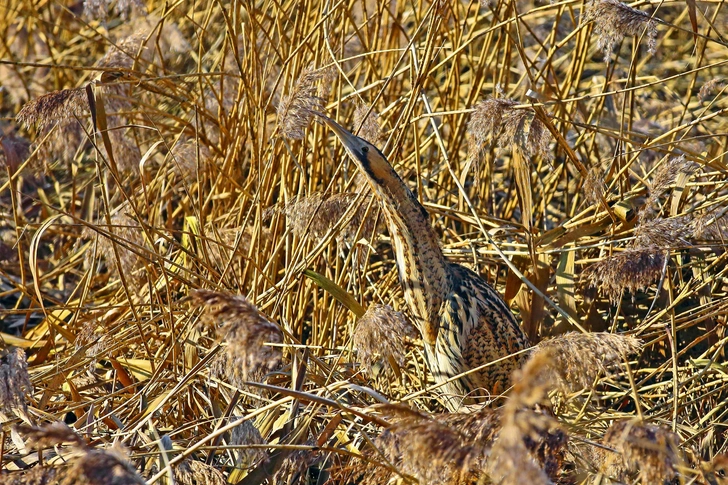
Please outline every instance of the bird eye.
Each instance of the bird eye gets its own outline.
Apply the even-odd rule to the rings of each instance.
[[[369,147],[367,146],[363,146],[362,148],[362,152],[365,153],[367,153],[369,151]]]

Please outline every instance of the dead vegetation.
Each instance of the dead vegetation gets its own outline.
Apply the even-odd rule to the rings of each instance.
[[[0,482],[16,484],[197,483],[285,484],[404,483],[723,483],[726,474],[728,395],[725,355],[728,168],[728,44],[721,26],[728,24],[726,1],[635,3],[601,0],[570,2],[263,2],[11,1],[0,4],[0,323]],[[447,257],[479,271],[499,290],[537,343],[506,396],[495,396],[490,407],[448,414],[430,376],[402,294],[388,236],[369,188],[326,128],[312,121],[315,112],[323,112],[381,148],[430,213]]]

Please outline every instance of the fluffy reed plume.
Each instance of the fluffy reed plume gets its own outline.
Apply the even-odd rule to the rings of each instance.
[[[672,185],[680,174],[684,174],[691,175],[697,168],[696,164],[687,160],[684,155],[680,155],[669,160],[661,165],[655,172],[653,176],[648,200],[645,205],[647,208],[651,208],[658,200],[661,195]]]
[[[211,466],[199,461],[187,459],[174,469],[174,476],[175,482],[181,485],[223,485],[228,484],[222,472]]]
[[[113,447],[107,450],[90,450],[73,460],[58,485],[145,485],[146,483],[133,466],[129,463],[125,452],[119,448]]]
[[[590,169],[587,176],[584,180],[582,187],[582,191],[589,202],[593,205],[600,205],[601,197],[604,193],[604,180],[600,168],[595,166]]]
[[[80,118],[84,116],[88,113],[88,99],[86,93],[85,88],[66,89],[52,92],[30,101],[23,106],[16,118],[18,122],[29,126],[36,125],[40,131],[56,122],[72,118]]]
[[[690,245],[686,239],[692,236],[695,231],[692,217],[688,215],[665,218],[660,217],[646,221],[641,220],[634,230],[635,238],[634,246],[638,248],[656,248],[665,249]]]
[[[84,0],[84,15],[92,19],[105,20],[110,9],[112,2],[109,0]],[[119,16],[122,20],[126,20],[128,16],[129,10],[137,9],[146,14],[146,9],[142,0],[116,0],[113,4],[114,13]]]
[[[62,477],[63,469],[55,466],[36,466],[19,473],[10,473],[3,475],[3,485],[55,485],[59,483]]]
[[[597,288],[613,302],[617,302],[624,290],[628,290],[632,293],[646,288],[651,284],[659,279],[666,263],[666,255],[664,251],[653,248],[632,249],[606,257],[584,269],[580,278],[580,283],[590,288]]]
[[[357,200],[361,200],[350,220],[341,230],[337,236],[337,241],[353,243],[358,231],[361,238],[370,238],[374,230],[380,227],[382,223],[377,216],[376,206],[372,208],[367,217],[367,210],[371,201],[371,195],[364,196],[354,193],[343,193],[328,195],[318,192],[309,196],[292,199],[285,207],[284,211],[287,217],[287,223],[294,233],[300,236],[309,234],[316,238],[322,238],[336,225]],[[267,211],[266,216],[269,216],[277,208]]]
[[[488,468],[492,478],[501,483],[522,483],[547,484],[556,479],[562,470],[568,437],[550,411],[549,392],[557,387],[566,390],[590,386],[597,377],[623,362],[627,355],[640,350],[640,341],[630,336],[601,333],[587,334],[569,333],[540,343],[523,368],[515,372],[513,378],[514,386],[510,397],[502,411],[501,430],[492,450]]]
[[[83,449],[87,448],[86,442],[63,422],[55,422],[40,426],[30,426],[22,425],[17,427],[18,432],[25,437],[29,445],[41,449],[63,444],[64,443],[69,443],[76,447]]]
[[[319,472],[318,468],[321,458],[319,452],[315,451],[316,447],[316,443],[312,439],[303,444],[309,448],[299,449],[291,453],[283,462],[281,466],[276,472],[271,481],[271,485],[309,484],[312,475],[317,476]]]
[[[207,160],[211,159],[211,154],[208,148],[193,140],[179,139],[171,149],[170,152],[171,163],[176,172],[189,177],[193,177],[197,172],[199,159],[199,166],[203,167]]]
[[[615,449],[620,454],[609,453],[605,464],[607,474],[616,477],[620,480],[626,480],[628,474],[638,474],[643,484],[661,484],[674,479],[677,473],[676,468],[681,462],[679,448],[680,440],[678,436],[669,429],[636,420],[620,420],[614,422],[607,431],[604,437],[604,444]]]
[[[240,388],[253,373],[273,370],[279,365],[282,354],[280,348],[266,345],[270,343],[281,343],[283,340],[281,331],[278,326],[270,321],[251,303],[244,296],[233,296],[225,293],[207,290],[195,290],[191,295],[195,301],[203,306],[202,320],[215,328],[222,341],[226,344],[223,352],[218,358],[213,366],[213,372]]]
[[[0,421],[4,421],[4,413],[12,414],[14,413],[25,420],[27,420],[27,395],[31,393],[33,389],[29,376],[25,352],[20,348],[5,348],[0,353]]]
[[[277,110],[278,118],[278,128],[283,137],[291,139],[303,139],[307,128],[312,120],[313,112],[323,111],[333,75],[331,69],[318,69],[304,68],[289,94],[282,98]]]
[[[387,429],[376,439],[375,444],[378,450],[388,462],[395,466],[399,472],[416,478],[420,484],[432,484],[436,483],[457,484],[464,483],[471,472],[471,467],[478,458],[484,457],[487,443],[474,443],[467,439],[464,435],[438,419],[412,411],[400,411],[393,425]],[[364,484],[387,483],[382,480],[388,473],[380,469],[379,473],[364,477]],[[372,461],[381,462],[383,457],[374,454]]]
[[[505,98],[489,98],[477,105],[468,125],[469,141],[469,157],[474,162],[478,162],[482,157],[486,146],[495,144],[500,147],[518,147],[530,157],[540,155],[545,158],[550,159],[549,145],[551,141],[551,134],[543,123],[535,117],[535,112],[531,109],[516,109],[517,101]]]
[[[604,62],[609,62],[611,52],[615,44],[619,43],[626,36],[638,36],[646,32],[649,53],[654,55],[656,51],[656,40],[657,34],[656,23],[648,14],[633,8],[617,0],[591,0],[586,6],[586,10],[582,18],[583,23],[593,21],[595,25],[595,32],[598,37],[597,47],[604,52]]]
[[[514,387],[510,397],[502,411],[501,428],[498,438],[493,446],[488,464],[488,471],[491,478],[498,483],[513,484],[517,483],[550,484],[552,479],[561,471],[567,442],[567,437],[549,411],[550,405],[547,394],[558,382],[557,374],[554,369],[555,365],[554,349],[544,348],[533,353],[523,368],[515,372],[513,377]]]
[[[358,352],[359,359],[364,367],[371,373],[373,364],[380,359],[386,362],[393,362],[400,366],[404,366],[406,353],[405,342],[407,338],[416,338],[417,333],[411,323],[406,319],[402,313],[394,311],[390,305],[371,304],[362,317],[358,319],[356,328],[353,337],[353,342]]]
[[[114,45],[112,45],[104,56],[98,61],[97,66],[112,69],[131,69],[138,56],[144,58],[146,54],[147,49],[144,43],[147,37],[146,33],[142,31],[138,31],[120,40]]]
[[[12,135],[0,135],[0,167],[7,166],[11,172],[15,172],[28,157],[30,144],[26,139]]]
[[[246,448],[246,446],[253,445],[264,445],[268,443],[261,435],[257,427],[249,419],[233,429],[231,434],[230,445],[241,447],[236,450],[236,456],[235,467],[244,469],[249,468],[263,461],[267,460],[267,455],[263,449],[259,448]],[[239,419],[237,417],[232,417],[231,420]]]
[[[361,103],[358,104],[354,113],[354,125],[358,130],[358,136],[366,140],[376,146],[381,148],[386,141],[383,131],[378,121],[379,116],[375,111],[371,111],[367,105]]]
[[[705,102],[714,95],[718,91],[723,89],[727,84],[725,79],[717,77],[719,78],[714,78],[707,82],[702,85],[700,90],[698,96],[701,102]]]
[[[541,342],[538,346],[537,352],[546,352],[549,357],[547,368],[554,373],[555,378],[560,385],[569,389],[590,387],[598,376],[608,374],[612,368],[619,366],[629,355],[639,352],[641,348],[641,341],[634,337],[621,334],[599,333],[582,333],[570,332],[555,338]]]
[[[146,245],[141,226],[132,218],[123,214],[115,214],[111,219],[111,225],[104,229],[111,235],[98,234],[87,226],[82,232],[82,237],[91,238],[97,237],[99,254],[103,257],[107,267],[112,275],[118,275],[123,272],[126,277],[130,279],[130,284],[141,285],[144,280],[144,276],[140,270],[144,268],[145,259],[137,253],[145,251]],[[90,250],[87,256],[92,256],[94,251]],[[118,261],[116,256],[118,253]]]

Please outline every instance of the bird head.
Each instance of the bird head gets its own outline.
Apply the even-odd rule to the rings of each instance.
[[[362,172],[369,178],[375,188],[381,188],[389,186],[394,181],[401,183],[398,176],[385,157],[379,149],[365,140],[352,134],[336,122],[328,117],[318,114],[323,121],[334,133],[341,142],[348,154],[357,165]]]

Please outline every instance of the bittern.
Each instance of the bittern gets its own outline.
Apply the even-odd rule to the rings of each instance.
[[[436,383],[440,384],[448,407],[454,409],[467,402],[472,403],[474,397],[503,392],[508,386],[511,373],[521,362],[524,353],[505,358],[530,346],[529,342],[509,308],[492,287],[477,274],[468,268],[448,261],[444,256],[436,233],[430,224],[428,213],[378,148],[351,133],[329,118],[320,116],[342,143],[350,157],[367,180],[380,203],[393,244],[399,277],[407,304],[423,339],[426,361]],[[460,374],[503,358],[491,365],[457,378]]]

